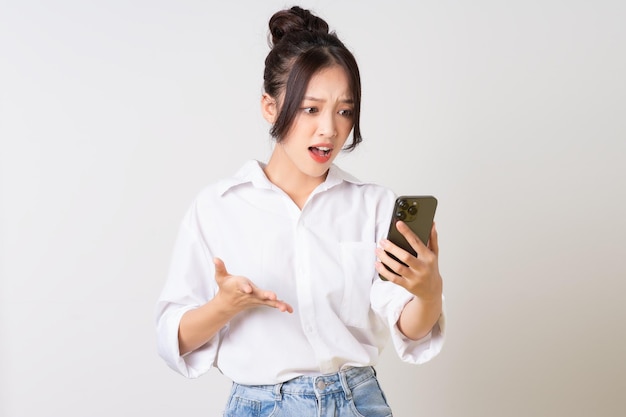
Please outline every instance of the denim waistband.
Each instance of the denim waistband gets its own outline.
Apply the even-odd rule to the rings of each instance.
[[[345,392],[346,398],[351,398],[351,390],[356,386],[376,375],[374,367],[367,367],[351,367],[333,374],[314,376],[300,376],[284,382],[273,385],[265,385],[245,386],[248,388],[270,391],[279,399],[282,394],[305,395],[319,396],[341,392]]]

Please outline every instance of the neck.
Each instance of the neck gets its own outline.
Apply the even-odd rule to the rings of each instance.
[[[318,177],[310,176],[300,170],[287,158],[282,157],[278,152],[274,151],[263,171],[271,182],[285,192],[301,210],[308,198],[315,188],[325,180],[327,172],[322,176]]]

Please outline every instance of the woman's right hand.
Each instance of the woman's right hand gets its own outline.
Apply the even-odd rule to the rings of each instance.
[[[179,324],[178,335],[180,356],[193,351],[205,344],[218,333],[220,329],[224,326],[237,314],[247,309],[259,306],[266,306],[276,308],[283,312],[293,313],[293,307],[283,301],[278,299],[275,293],[257,288],[249,279],[241,276],[230,275],[221,259],[214,258],[215,276],[219,289],[215,297],[200,307],[190,310],[183,314]]]
[[[223,261],[219,258],[214,258],[215,272],[215,278],[219,288],[218,292],[215,299],[220,301],[222,308],[227,309],[233,315],[250,308],[261,306],[276,308],[282,312],[293,312],[292,306],[282,300],[278,300],[277,296],[274,292],[260,289],[246,277],[229,274]]]

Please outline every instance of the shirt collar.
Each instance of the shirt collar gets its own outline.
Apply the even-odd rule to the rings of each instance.
[[[348,182],[356,184],[364,184],[364,182],[355,177],[333,164],[332,164],[330,168],[327,176],[325,181],[320,186],[322,190],[327,190],[331,188],[344,182]]]
[[[218,192],[222,195],[234,187],[247,183],[252,183],[253,187],[260,188],[271,189],[276,186],[268,180],[263,170],[265,164],[256,160],[249,160],[232,177],[221,180],[217,183]],[[356,184],[363,184],[365,183],[333,164],[330,167],[326,180],[319,187],[319,191],[324,191],[340,184],[345,181]]]

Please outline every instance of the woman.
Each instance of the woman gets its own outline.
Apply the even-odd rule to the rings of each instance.
[[[361,140],[359,121],[361,92],[359,70],[353,56],[322,19],[299,7],[278,11],[269,21],[272,49],[266,59],[261,107],[263,116],[269,123],[276,144],[268,162],[249,161],[234,176],[210,185],[199,194],[183,220],[175,248],[169,277],[157,305],[158,351],[170,367],[190,378],[197,377],[215,366],[234,383],[224,416],[391,416],[391,411],[378,384],[373,367],[390,337],[400,358],[409,363],[424,363],[440,352],[443,338],[442,280],[437,267],[438,243],[434,226],[427,248],[401,221],[397,226],[418,253],[416,258],[385,240],[395,195],[384,187],[359,181],[332,163],[341,149],[353,150]],[[390,258],[385,250],[406,262],[406,268]],[[400,276],[386,270],[383,262]],[[377,278],[381,273],[388,281]]]

